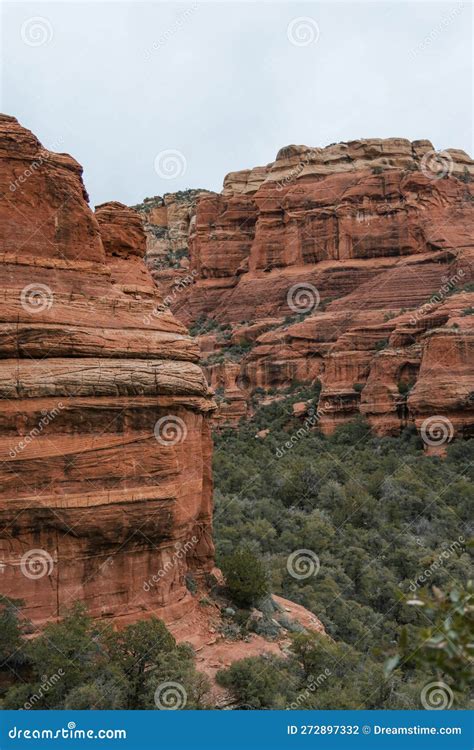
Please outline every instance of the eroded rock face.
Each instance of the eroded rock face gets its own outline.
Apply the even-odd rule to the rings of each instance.
[[[214,387],[225,387],[219,415],[232,421],[243,415],[242,393],[248,404],[255,389],[281,389],[297,381],[308,384],[318,379],[323,383],[319,413],[321,427],[327,432],[362,411],[379,434],[393,434],[409,423],[420,427],[434,413],[452,421],[454,435],[471,434],[473,422],[472,401],[466,393],[474,372],[471,342],[473,316],[462,311],[473,305],[465,296],[473,284],[474,244],[474,163],[466,153],[452,148],[438,155],[429,141],[411,141],[393,138],[335,144],[324,149],[292,145],[281,150],[273,164],[227,175],[222,194],[199,195],[189,227],[189,271],[194,274],[194,285],[173,301],[172,310],[199,335],[208,360],[206,368]],[[239,410],[233,414],[229,406],[239,389]],[[443,351],[442,366],[433,364]],[[239,358],[238,343],[247,345]],[[161,288],[161,271],[154,275]],[[232,377],[227,375],[230,361]]]
[[[194,189],[145,199],[142,203],[133,207],[140,216],[144,226],[146,237],[146,247],[144,255],[146,264],[153,277],[159,276],[161,289],[165,289],[167,283],[171,286],[175,277],[179,276],[189,268],[189,257],[188,240],[191,224],[195,215],[197,201],[200,197],[209,193],[204,190]]]
[[[142,263],[145,239],[138,215],[119,203],[102,204],[94,214],[88,206],[79,165],[69,156],[47,152],[32,134],[11,117],[0,116],[0,258],[2,285],[0,300],[0,578],[2,594],[25,601],[25,615],[38,625],[54,618],[76,601],[84,601],[94,616],[107,616],[122,622],[155,613],[169,622],[193,606],[185,584],[185,575],[201,578],[213,567],[209,415],[214,407],[198,358],[198,349],[181,324],[167,311],[151,315],[162,299]]]

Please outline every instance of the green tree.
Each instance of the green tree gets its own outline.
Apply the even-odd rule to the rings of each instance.
[[[113,632],[108,635],[107,646],[112,662],[121,669],[127,680],[127,708],[133,709],[144,708],[145,698],[147,690],[145,677],[146,673],[157,665],[164,654],[168,654],[177,648],[175,640],[162,621],[153,616],[151,619],[138,622],[128,626],[119,632]]]
[[[156,709],[157,705],[157,691],[163,686],[170,682],[179,685],[179,691],[177,695],[177,699],[182,707],[188,709],[197,709],[212,708],[209,702],[210,681],[206,675],[195,669],[195,657],[192,647],[188,644],[180,644],[173,651],[161,654],[154,666],[146,675],[146,695],[144,701],[144,708]]]
[[[36,638],[22,641],[21,648],[24,658],[28,660],[28,671],[29,679],[23,686],[12,686],[5,695],[5,708],[20,708],[27,703],[36,709],[58,709],[64,707],[64,700],[70,691],[82,685],[93,681],[104,658],[100,642],[100,632],[83,605],[77,604],[67,612],[61,622],[48,624],[41,635]]]
[[[291,674],[291,666],[286,660],[273,656],[251,657],[233,663],[228,669],[219,671],[216,676],[217,682],[231,691],[238,702],[238,707],[249,709],[263,709],[267,708],[284,709],[292,700],[295,681]]]
[[[111,710],[126,709],[129,685],[125,674],[112,661],[101,665],[100,670],[93,681],[80,685],[69,692],[65,698],[64,708],[71,710]]]
[[[23,628],[19,618],[20,607],[24,604],[19,600],[13,600],[0,594],[0,665],[6,666],[11,663],[23,661],[21,648],[22,642]]]
[[[268,583],[265,570],[261,562],[255,554],[247,547],[243,547],[236,550],[230,555],[224,558],[222,566],[230,596],[239,606],[248,607],[256,603],[260,599],[268,593]]]

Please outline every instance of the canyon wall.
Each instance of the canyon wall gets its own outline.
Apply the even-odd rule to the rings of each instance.
[[[214,563],[211,529],[211,443],[209,417],[215,407],[199,362],[199,348],[167,308],[158,316],[150,314],[163,302],[142,260],[146,241],[138,214],[119,203],[103,204],[94,214],[89,207],[80,165],[68,155],[51,153],[12,117],[1,115],[0,120],[0,260],[2,287],[0,298],[0,593],[25,602],[24,614],[37,624],[52,620],[76,601],[84,601],[92,614],[124,622],[154,613],[168,621],[186,612],[193,606],[185,578],[203,579]]]
[[[440,427],[425,421],[441,416],[452,435],[469,436],[474,431],[473,282],[474,244],[474,163],[467,154],[454,148],[437,154],[430,142],[392,138],[335,144],[323,149],[292,145],[281,150],[273,164],[227,175],[222,193],[189,194],[186,207],[188,236],[180,235],[181,254],[174,263],[154,268],[154,278],[175,314],[199,337],[207,375],[220,403],[218,418],[231,423],[250,412],[252,397],[267,398],[292,385],[322,382],[318,421],[325,432],[363,412],[378,434],[395,434],[409,423],[429,432]],[[165,220],[168,235],[173,232],[173,216]],[[172,204],[177,198],[169,194],[163,201]]]

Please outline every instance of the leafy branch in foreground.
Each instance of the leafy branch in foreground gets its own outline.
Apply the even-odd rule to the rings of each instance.
[[[455,692],[462,693],[467,692],[472,684],[472,661],[474,654],[474,582],[470,580],[465,588],[457,587],[445,593],[434,585],[431,592],[424,591],[406,603],[417,609],[431,623],[410,634],[407,628],[403,628],[400,636],[398,653],[387,661],[385,666],[386,674],[390,674],[396,669],[400,667],[406,670],[417,668],[432,672],[436,677],[447,681]]]

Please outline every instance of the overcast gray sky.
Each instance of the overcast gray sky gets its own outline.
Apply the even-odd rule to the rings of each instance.
[[[467,2],[217,2],[41,2],[2,3],[2,111],[14,115],[52,150],[70,152],[84,167],[84,179],[93,205],[111,199],[133,204],[149,196],[196,186],[220,191],[225,173],[273,161],[279,148],[292,142],[324,147],[328,143],[359,138],[395,136],[430,139],[436,148],[458,147],[472,153],[472,6]]]

